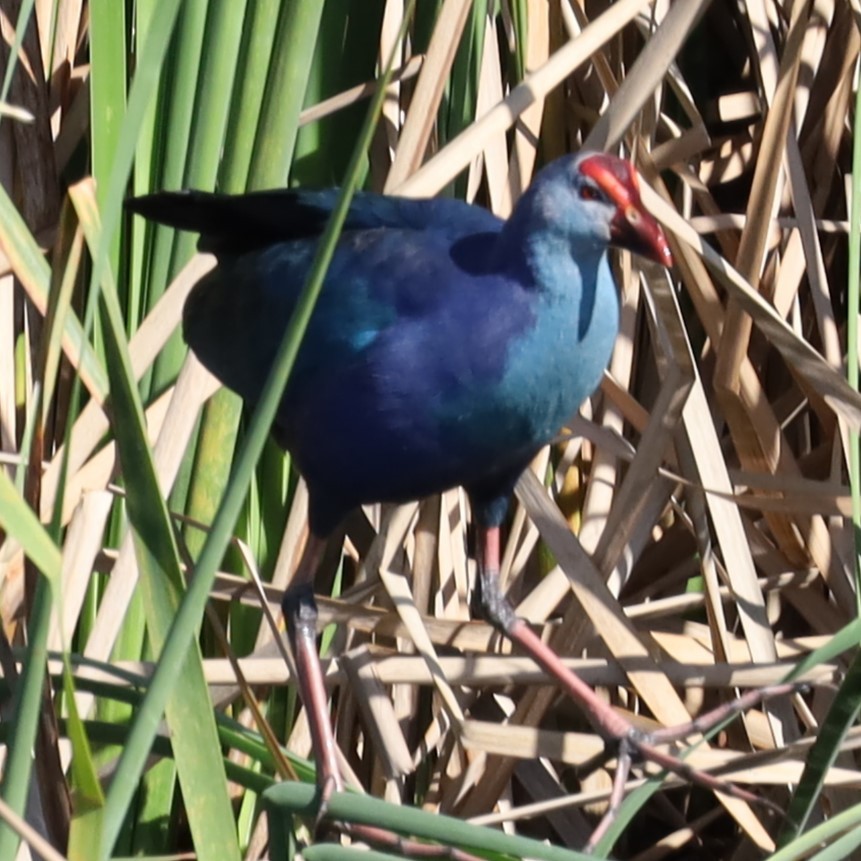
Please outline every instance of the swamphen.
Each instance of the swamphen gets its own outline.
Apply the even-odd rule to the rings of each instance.
[[[353,508],[363,503],[408,501],[460,485],[467,490],[479,536],[477,602],[486,618],[529,654],[581,704],[602,736],[686,775],[691,773],[675,759],[657,751],[632,726],[574,675],[514,612],[498,586],[499,532],[515,482],[538,450],[552,439],[598,384],[618,334],[619,300],[607,257],[608,245],[629,249],[667,266],[673,263],[665,235],[641,203],[636,172],[628,162],[606,154],[582,153],[554,161],[539,173],[506,222],[475,206],[449,199],[416,200],[357,193],[272,429],[278,442],[291,452],[309,488],[311,534],[283,604],[303,698],[309,716],[323,797],[342,786],[316,643],[316,610],[312,587],[326,537]],[[151,219],[201,234],[199,248],[215,254],[219,263],[191,292],[184,309],[184,337],[205,366],[249,403],[257,400],[311,264],[316,242],[337,199],[338,191],[276,190],[232,197],[198,192],[160,193],[130,201],[130,209]]]

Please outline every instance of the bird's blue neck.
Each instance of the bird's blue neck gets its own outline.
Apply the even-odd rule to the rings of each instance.
[[[509,275],[527,290],[534,293],[537,300],[557,308],[567,319],[578,340],[583,340],[593,324],[600,305],[617,308],[615,289],[607,258],[606,244],[598,243],[590,233],[580,238],[562,232],[556,224],[537,217],[525,201],[521,201],[511,218],[506,222],[497,239],[492,264],[495,270]],[[609,296],[598,295],[604,292]]]
[[[588,290],[594,287],[595,274],[606,265],[606,243],[601,243],[589,234],[579,238],[561,229],[557,223],[547,219],[524,197],[498,235],[492,259],[494,271],[510,274],[526,287],[550,297],[564,297],[569,301],[582,289]]]

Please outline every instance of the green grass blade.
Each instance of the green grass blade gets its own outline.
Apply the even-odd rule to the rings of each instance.
[[[104,796],[84,723],[77,710],[71,663],[64,659],[63,684],[66,707],[69,713],[66,723],[67,733],[72,745],[71,777],[74,795],[73,816],[70,828],[68,853],[70,861],[77,859],[84,861],[98,855],[102,830],[102,819],[104,807]]]
[[[216,172],[220,171],[223,190],[235,192],[246,189],[257,124],[267,121],[261,113],[272,47],[277,29],[279,8],[274,4],[258,3],[247,10],[250,29],[247,43],[242,51],[238,38],[234,41],[222,35],[243,32],[235,17],[236,13],[219,15],[215,44],[228,41],[230,46],[221,52],[223,66],[237,67],[240,53],[251,67],[251,72],[228,80],[226,74],[220,84],[203,93],[196,114],[210,118],[208,125],[216,132],[195,144],[194,150],[207,153],[190,159],[188,186],[210,188],[216,184]],[[205,407],[189,479],[185,509],[190,518],[205,523],[212,521],[225,488],[231,468],[242,404],[233,393],[222,389]],[[282,136],[274,145],[281,148],[276,160],[290,157],[295,131]],[[202,545],[203,537],[199,530],[186,530],[189,551],[196,557]],[[177,247],[189,255],[196,237],[185,233]],[[312,31],[292,34],[300,44],[314,44],[316,33]],[[232,105],[223,96],[235,87],[236,96]],[[222,142],[228,138],[230,145],[225,147],[224,158],[219,166]],[[294,129],[298,118],[298,102],[296,112],[289,124]],[[302,51],[295,57],[291,51],[294,64],[303,61]],[[221,113],[216,113],[210,101],[223,106]],[[294,74],[299,74],[298,66],[294,65]]]
[[[298,125],[298,119],[303,103],[323,6],[318,0],[296,0],[282,4],[272,56],[273,65],[269,73],[261,121],[258,127],[251,167],[249,186],[253,188],[277,187],[285,185],[292,160]]]
[[[108,358],[113,424],[118,452],[127,489],[126,504],[134,539],[149,636],[157,654],[165,638],[182,589],[180,564],[169,514],[160,490],[146,434],[144,419],[131,365],[120,308],[108,269],[103,269],[105,275],[101,293],[106,354]],[[172,733],[177,767],[186,800],[186,809],[198,856],[206,859],[239,858],[239,851],[210,700],[196,643],[177,658],[177,684],[165,705],[165,713]],[[109,792],[104,812],[104,828],[100,850],[103,858],[111,851],[132,795],[143,770],[118,773]],[[86,186],[78,186],[70,192],[89,243],[102,248],[93,197],[86,195]],[[188,635],[192,641],[195,628]]]
[[[51,281],[50,268],[43,254],[20,214],[12,202],[5,187],[0,184],[0,245],[9,260],[12,270],[23,285],[29,298],[41,313],[46,312]],[[92,396],[101,402],[106,397],[108,388],[106,372],[85,338],[83,327],[75,314],[71,311],[65,315],[63,330],[63,345],[68,358],[77,366],[77,373]]]
[[[3,76],[2,89],[0,93],[0,103],[5,103],[8,97],[13,75],[17,66],[20,48],[23,42],[25,30],[29,24],[36,0],[25,0],[20,6],[16,23],[15,38],[8,48],[9,61]],[[4,8],[4,14],[8,14],[8,10]]]
[[[797,664],[793,671],[784,681],[790,681],[797,679],[821,664],[831,662],[837,657],[857,647],[861,634],[861,620],[855,620],[833,635],[826,644],[813,651]]]
[[[34,513],[19,494],[7,473],[0,469],[0,526],[6,534],[20,543],[26,555],[44,576],[38,581],[29,628],[29,644],[23,663],[22,674],[17,681],[14,713],[11,722],[12,729],[0,794],[12,811],[22,816],[25,808],[33,761],[32,756],[42,701],[42,694],[46,665],[46,647],[51,618],[51,583],[58,583],[62,558],[60,552]],[[18,835],[4,823],[0,823],[0,858],[15,858],[19,841]]]
[[[527,838],[507,834],[490,828],[473,825],[455,818],[404,806],[394,805],[369,796],[349,793],[335,793],[330,799],[328,816],[334,821],[372,825],[403,836],[419,838],[492,856],[505,856],[538,859],[542,861],[583,861],[592,856]],[[282,858],[291,816],[296,815],[313,819],[316,814],[319,802],[317,787],[293,782],[282,782],[263,793],[263,802],[268,814],[273,851],[272,857]]]
[[[36,585],[28,629],[28,644],[17,686],[12,719],[13,731],[9,742],[1,793],[4,802],[17,815],[22,816],[27,802],[33,764],[33,755],[42,707],[47,655],[47,641],[52,619],[52,590],[48,579],[40,577]],[[0,858],[15,858],[20,837],[3,821],[0,825]],[[0,487],[5,484],[5,475]]]
[[[178,77],[179,82],[196,82],[184,100],[184,110],[188,109],[187,100],[193,98],[189,117],[190,131],[185,133],[186,147],[178,146],[183,161],[182,186],[201,189],[214,189],[228,120],[231,93],[236,72],[245,10],[244,0],[228,3],[209,3],[195,69],[189,73],[183,50],[178,51],[184,66]],[[187,350],[178,332],[176,331],[160,353],[153,367],[152,382],[153,391],[161,391],[175,379]],[[185,231],[171,232],[159,231],[165,239],[173,237],[169,272],[172,277],[191,257],[196,247],[196,236]],[[150,284],[149,298],[150,304],[159,297],[166,281],[159,272]],[[167,128],[168,155],[173,148],[177,137]]]
[[[780,842],[783,846],[799,835],[805,828],[817,804],[828,772],[840,752],[844,737],[854,724],[861,709],[861,653],[856,653],[826,716],[819,729],[816,740],[808,755],[802,775],[787,811],[787,824],[781,836]]]
[[[19,542],[25,554],[52,584],[56,584],[59,578],[61,563],[61,553],[36,515],[19,494],[5,470],[0,470],[0,526],[7,535]]]
[[[858,829],[861,824],[861,803],[836,814],[826,821],[812,828],[786,846],[781,848],[770,856],[769,861],[795,861],[809,858],[811,851],[835,837],[853,829]],[[849,856],[843,855],[832,856],[836,861]]]
[[[347,14],[340,4],[324,4],[304,101],[305,108],[375,77],[383,10],[380,0],[366,0],[360,9],[354,5]],[[297,137],[290,175],[291,184],[325,187],[338,184],[351,159],[356,131],[361,125],[365,108],[362,104],[354,104],[323,119],[302,126]],[[332,56],[350,56],[350,63],[331,63]]]
[[[850,224],[848,240],[847,317],[847,355],[851,357],[858,356],[858,321],[861,287],[861,191],[861,119],[861,89],[856,78],[856,92],[854,122]],[[861,614],[861,456],[858,431],[849,429],[849,471],[852,505],[852,519],[855,551],[856,613]],[[857,392],[859,387],[859,369],[857,361],[847,361],[847,377],[849,385]]]
[[[836,840],[829,846],[814,855],[810,856],[810,861],[845,861],[845,859],[857,857],[853,853],[861,844],[861,828],[857,828],[857,821],[856,826]]]
[[[308,861],[392,861],[401,857],[397,855],[389,854],[375,850],[364,850],[357,848],[343,846],[332,843],[323,843],[302,849],[302,858]],[[281,857],[288,857],[286,853]]]
[[[263,113],[263,102],[276,35],[280,0],[257,0],[247,10],[244,29],[244,41],[239,62],[243,71],[234,82],[234,90],[224,148],[224,158],[220,167],[219,188],[228,193],[236,193],[255,186],[248,182],[258,125]],[[291,139],[295,132],[290,128],[284,138],[284,146],[292,146]],[[305,37],[313,37],[309,32]]]
[[[126,24],[126,4],[108,0],[90,0],[90,50],[91,68],[90,79],[91,153],[93,175],[100,189],[106,188],[119,143],[123,117],[126,113],[127,47],[122,35],[128,32]],[[115,232],[109,245],[108,254],[112,270],[118,272],[120,251],[119,235]],[[99,344],[99,328],[96,320],[95,341]],[[121,305],[127,307],[126,297],[120,296]]]
[[[157,188],[177,189],[183,186],[187,160],[206,22],[207,3],[195,0],[183,5],[173,38],[177,46],[161,63],[149,58],[151,38],[160,38],[151,32],[155,22],[151,16],[161,16],[161,11],[150,12],[147,3],[139,9],[136,54],[138,64],[146,63],[150,72],[162,82],[150,107],[158,114],[152,125],[152,132],[164,145],[159,157],[136,163],[135,192],[145,193]],[[145,314],[153,307],[177,269],[173,253],[176,231],[172,228],[133,219],[132,226],[142,257],[136,260],[143,282],[140,288],[140,313]],[[141,388],[148,395],[153,385],[149,378]],[[158,376],[159,372],[156,368],[149,377]],[[171,363],[175,373],[175,358]]]

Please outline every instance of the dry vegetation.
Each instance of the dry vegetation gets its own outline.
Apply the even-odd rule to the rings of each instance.
[[[861,399],[846,385],[848,245],[854,94],[861,14],[856,0],[675,0],[600,2],[522,0],[477,20],[469,2],[441,2],[425,51],[403,39],[370,158],[370,185],[413,197],[456,191],[505,215],[539,163],[579,147],[622,149],[644,176],[644,198],[667,228],[676,261],[671,273],[624,257],[616,266],[624,300],[622,331],[603,385],[563,437],[520,482],[505,549],[504,576],[519,609],[618,708],[664,725],[677,724],[745,689],[777,681],[856,617],[856,556],[848,485],[850,433],[861,421]],[[358,782],[373,795],[509,827],[574,849],[583,845],[607,795],[607,771],[575,772],[602,749],[582,716],[484,624],[468,621],[468,511],[457,490],[417,506],[358,514],[348,525],[339,597],[320,601],[323,620],[338,623],[326,641],[338,738]],[[123,524],[119,489],[126,477],[115,453],[104,353],[84,346],[68,321],[59,376],[55,374],[62,319],[77,281],[68,313],[84,320],[89,272],[79,261],[95,195],[86,165],[99,162],[87,113],[90,3],[59,2],[56,29],[49,28],[51,2],[37,3],[40,27],[28,29],[7,102],[36,116],[32,125],[4,115],[0,124],[0,176],[54,273],[42,272],[5,208],[0,223],[0,401],[3,459],[23,498],[48,525],[60,552],[48,646],[88,656],[75,678],[111,681],[106,664],[146,673],[137,555]],[[274,645],[273,618],[306,524],[304,492],[279,479],[268,498],[286,507],[255,522],[264,491],[246,508],[228,572],[215,579],[201,662],[217,706],[259,731],[274,712],[274,736],[285,732],[285,662]],[[149,310],[125,305],[131,367],[139,380],[156,470],[171,511],[207,521],[171,491],[196,440],[198,415],[216,387],[192,358],[159,368],[188,290],[209,262],[196,256]],[[690,762],[750,786],[785,808],[851,657],[834,654],[805,669],[814,689],[749,711],[718,737],[690,751]],[[617,857],[755,857],[773,851],[781,823],[762,809],[669,781],[636,815],[612,850]],[[7,642],[21,646],[40,565],[25,566],[19,506],[0,497],[2,614]],[[852,728],[817,800],[815,814],[833,816],[856,803],[859,781]],[[474,120],[457,127],[452,69],[464,27],[482,53],[472,59]],[[152,265],[152,235],[123,224],[122,251],[107,255],[117,283]],[[69,829],[60,770],[44,764],[33,773],[49,810],[47,836],[55,841]],[[265,855],[265,818],[230,785],[246,858]],[[368,95],[356,88],[307,100],[300,122],[310,125]],[[391,1],[376,36],[383,58],[398,42],[402,3]],[[107,170],[98,181],[103,220],[118,224],[119,199],[105,197]],[[302,713],[285,739],[291,752],[309,755]],[[19,3],[2,0],[5,56]],[[76,699],[82,718],[95,707],[91,690],[82,685]],[[237,611],[238,603],[257,607],[264,595],[272,615]],[[84,392],[79,410],[70,367],[78,365]],[[183,534],[196,556],[201,534],[185,525]],[[44,378],[50,401],[50,410],[34,399]],[[254,756],[232,749],[230,759],[248,766]],[[145,190],[154,177],[138,172],[133,188]],[[184,845],[181,827],[160,850]],[[136,638],[128,632],[128,612],[141,621]],[[115,748],[96,764],[110,774]],[[40,752],[55,744],[43,725]],[[73,209],[60,210],[71,182]]]

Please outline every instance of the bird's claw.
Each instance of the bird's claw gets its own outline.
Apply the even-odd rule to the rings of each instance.
[[[631,726],[623,733],[606,736],[604,750],[578,767],[577,772],[586,773],[603,764],[616,752],[616,767],[607,809],[583,850],[588,853],[592,852],[607,832],[615,819],[625,795],[625,786],[634,760],[652,763],[694,785],[764,807],[783,818],[786,813],[769,799],[687,764],[675,754],[659,749],[658,745],[670,744],[695,734],[709,732],[731,717],[763,701],[784,694],[801,692],[807,685],[794,683],[784,683],[769,686],[748,693],[704,715],[688,724],[647,732]]]

